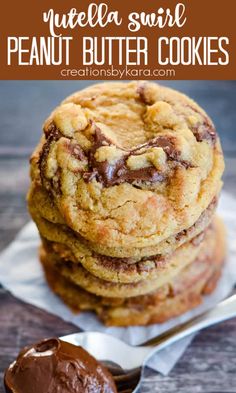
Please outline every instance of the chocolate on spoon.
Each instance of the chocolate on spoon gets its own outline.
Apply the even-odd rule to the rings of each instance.
[[[85,350],[81,347],[62,341],[57,338],[50,338],[23,349],[19,354],[17,358],[9,367],[5,372],[4,381],[6,393],[86,393],[118,393],[112,376],[107,369]]]

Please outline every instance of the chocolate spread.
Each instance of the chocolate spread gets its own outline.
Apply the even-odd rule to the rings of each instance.
[[[201,142],[205,140],[209,141],[213,144],[215,144],[216,140],[216,133],[215,129],[210,123],[207,119],[203,122],[203,123],[193,127],[192,130],[193,133],[195,137],[198,142]]]
[[[105,367],[100,364],[100,363],[81,347],[70,344],[55,338],[50,338],[22,350],[15,361],[9,367],[5,373],[4,382],[7,393],[85,393],[116,393],[117,391],[112,377]]]
[[[207,116],[202,113],[195,107],[191,105],[187,106],[194,112],[198,114],[203,118],[203,122],[200,122],[191,128],[192,131],[197,141],[200,142],[206,140],[214,145],[215,145],[217,139],[217,135],[216,130],[214,126],[211,122]]]
[[[96,161],[95,154],[98,149],[103,146],[109,146],[114,143],[106,137],[97,126],[95,126],[94,139],[94,144],[88,156],[88,160],[89,170],[83,174],[84,181],[91,181],[94,177],[106,187],[107,187],[123,183],[134,183],[137,185],[143,182],[152,182],[150,183],[162,182],[166,180],[166,175],[158,170],[153,166],[132,170],[127,167],[127,159],[132,155],[136,156],[143,154],[143,150],[149,147],[161,147],[165,152],[169,161],[173,161],[177,165],[181,165],[187,168],[193,166],[188,162],[180,159],[180,153],[176,148],[174,138],[170,137],[159,136],[135,148],[128,151],[119,147],[119,149],[124,151],[124,155],[113,164],[108,163],[107,161],[101,162]]]
[[[153,166],[132,170],[127,165],[127,159],[132,155],[137,156],[144,153],[142,152],[149,147],[161,147],[166,154],[167,160],[172,162],[172,167],[181,166],[192,169],[193,165],[189,162],[181,158],[181,153],[176,147],[175,137],[158,136],[143,144],[135,148],[128,151],[120,147],[118,148],[124,151],[124,155],[118,160],[112,164],[107,161],[98,162],[95,157],[95,153],[100,147],[114,145],[114,142],[104,135],[100,129],[91,120],[91,127],[94,127],[93,144],[91,150],[87,152],[83,151],[78,144],[69,144],[70,154],[82,160],[88,161],[88,169],[82,172],[82,177],[86,182],[90,182],[94,178],[105,186],[103,187],[108,187],[124,183],[131,183],[138,186],[144,182],[154,183],[166,181],[168,176],[164,173],[159,171]],[[62,135],[53,122],[45,131],[46,142],[42,150],[39,161],[39,166],[42,177],[45,168],[45,161],[49,153],[51,143],[58,140]],[[215,131],[206,120],[203,124],[200,124],[192,130],[197,140],[200,141],[207,139],[213,140],[215,137]]]

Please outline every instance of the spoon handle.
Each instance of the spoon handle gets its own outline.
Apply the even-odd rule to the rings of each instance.
[[[177,326],[154,338],[143,344],[141,346],[149,347],[150,351],[146,359],[150,357],[153,353],[164,348],[169,345],[187,336],[200,330],[232,318],[236,316],[236,294],[221,302],[213,308],[208,311],[203,313],[198,316],[193,318],[186,322]]]

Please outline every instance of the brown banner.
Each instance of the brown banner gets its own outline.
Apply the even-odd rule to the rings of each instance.
[[[82,0],[53,1],[39,0],[29,1],[23,0],[19,2],[7,1],[3,3],[0,18],[0,79],[7,79],[236,79],[236,58],[235,9],[235,0],[228,0],[224,2],[213,0],[185,0],[179,1],[167,0],[149,1],[141,0],[137,1],[113,0],[103,2]]]

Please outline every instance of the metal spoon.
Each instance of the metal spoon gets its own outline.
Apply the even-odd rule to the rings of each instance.
[[[87,332],[77,333],[61,337],[61,340],[77,345],[81,346],[97,359],[106,364],[114,376],[119,392],[137,392],[140,385],[142,367],[154,353],[163,349],[169,345],[195,332],[231,318],[236,317],[236,295],[233,295],[220,303],[208,311],[183,323],[148,341],[138,346],[132,346],[110,335],[98,332]]]

